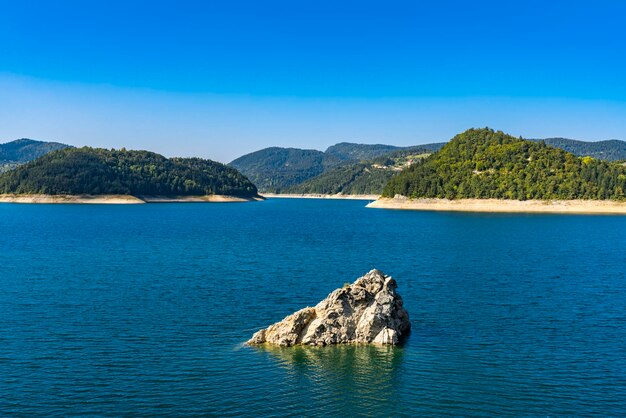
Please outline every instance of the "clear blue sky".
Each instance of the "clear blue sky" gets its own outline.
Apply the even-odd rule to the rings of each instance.
[[[471,126],[488,126],[529,137],[565,136],[589,140],[626,137],[626,1],[432,1],[424,2],[310,1],[61,1],[0,0],[0,142],[26,136],[84,145],[151,149],[169,155],[197,155],[224,161],[253,150],[272,145],[323,148],[340,141],[391,143],[405,145],[444,140]]]

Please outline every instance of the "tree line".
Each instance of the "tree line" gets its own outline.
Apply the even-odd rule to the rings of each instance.
[[[578,157],[563,150],[550,147],[541,142],[535,142],[513,137],[502,132],[485,128],[481,129],[471,129],[455,137],[438,152],[412,166],[390,179],[383,191],[383,196],[392,197],[397,194],[415,198],[488,198],[524,200],[531,199],[624,199],[626,187],[626,166],[599,160],[589,157]]]
[[[0,175],[0,193],[37,194],[114,194],[174,196],[183,195],[209,195],[216,194],[246,196],[253,196],[257,194],[257,189],[249,180],[235,169],[213,161],[196,158],[166,158],[158,154],[145,151],[108,150],[85,147],[83,148],[68,148],[52,152],[17,168]]]

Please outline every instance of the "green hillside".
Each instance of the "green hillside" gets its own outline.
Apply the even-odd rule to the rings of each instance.
[[[624,199],[626,187],[626,169],[623,165],[602,161],[589,157],[579,157],[565,151],[547,146],[542,142],[529,141],[485,128],[481,129],[471,129],[455,137],[438,152],[393,177],[384,188],[383,196],[392,197],[397,194],[417,198],[421,197],[454,199],[463,198],[534,199]]]
[[[50,152],[68,147],[68,145],[54,142],[49,142],[37,141],[23,138],[0,145],[0,172],[12,169],[22,164],[40,157]]]
[[[430,155],[430,151],[421,147],[413,147],[406,149],[401,149],[368,161],[338,167],[321,174],[300,184],[293,186],[286,191],[290,193],[317,194],[381,194],[384,187],[391,177],[417,161]]]
[[[547,145],[567,151],[579,156],[589,156],[597,159],[609,161],[615,161],[626,160],[626,141],[614,140],[608,140],[593,142],[580,141],[564,138],[548,138],[537,141],[542,141]]]
[[[251,180],[263,192],[280,192],[291,186],[316,176],[327,170],[343,164],[344,160],[336,156],[327,154],[320,151],[288,148],[271,147],[245,155],[233,161],[229,165],[239,170]]]
[[[334,145],[328,148],[324,153],[334,155],[343,160],[358,161],[370,160],[403,148],[395,146],[380,144],[359,144],[343,142]]]
[[[311,187],[303,183],[320,175],[337,169],[337,172],[330,174],[330,177],[351,177],[351,172],[357,170],[360,163],[398,152],[409,151],[415,147],[397,147],[388,145],[341,143],[330,147],[325,152],[292,148],[282,148],[276,147],[268,148],[245,155],[236,159],[229,164],[243,173],[263,192],[297,192],[297,186],[302,184],[304,188]],[[443,143],[420,145],[419,148],[432,152],[444,145]]]
[[[97,195],[107,194],[179,196],[186,195],[211,195],[215,194],[247,197],[257,196],[257,189],[251,182],[236,170],[217,162],[196,158],[166,158],[158,154],[146,151],[111,150],[88,148],[64,148],[47,154],[35,160],[0,175],[0,193],[70,195],[91,194]]]

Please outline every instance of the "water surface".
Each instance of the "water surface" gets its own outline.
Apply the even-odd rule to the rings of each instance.
[[[237,204],[180,204],[112,206],[0,204],[0,413],[37,416],[69,415],[372,416],[519,416],[626,415],[626,216],[594,216],[477,214],[367,210],[360,201],[270,199],[264,202]],[[267,348],[241,347],[253,332],[305,306],[312,305],[345,282],[353,280],[374,267],[396,277],[414,329],[405,347]]]

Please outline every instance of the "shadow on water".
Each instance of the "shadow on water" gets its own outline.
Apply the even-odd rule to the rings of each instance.
[[[359,410],[363,408],[370,411],[381,408],[388,410],[393,409],[397,396],[396,390],[401,379],[401,371],[404,353],[403,347],[364,345],[343,345],[319,347],[309,346],[280,347],[264,345],[252,348],[274,360],[286,372],[287,380],[300,384],[304,383],[312,389],[311,397],[320,401],[341,400],[344,407],[349,408],[351,404]]]

